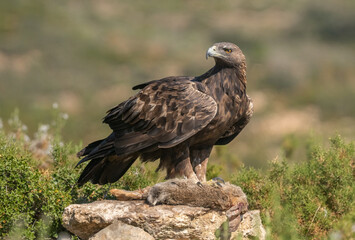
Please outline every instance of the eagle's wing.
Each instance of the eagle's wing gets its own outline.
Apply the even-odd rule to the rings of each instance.
[[[160,148],[168,148],[177,145],[195,134],[206,126],[215,116],[217,112],[217,104],[212,97],[198,90],[202,86],[197,86],[199,83],[184,79],[172,79],[170,78],[159,81],[155,81],[144,87],[138,94],[110,110],[103,121],[109,125],[116,135],[115,147],[118,154],[137,151],[155,144]],[[128,146],[130,150],[126,150]]]

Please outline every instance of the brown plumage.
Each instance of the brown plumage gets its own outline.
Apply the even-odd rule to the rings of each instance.
[[[78,153],[78,157],[85,156],[78,164],[91,160],[82,173],[78,181],[79,186],[89,181],[100,184],[112,183],[121,178],[138,157],[144,162],[160,159],[159,169],[163,168],[167,169],[167,179],[181,176],[198,181],[205,181],[208,158],[212,149],[213,145],[223,145],[228,143],[236,137],[249,121],[253,111],[252,100],[246,95],[246,64],[245,57],[239,47],[231,43],[224,42],[215,44],[206,52],[206,58],[211,57],[215,58],[215,66],[203,75],[196,77],[169,77],[136,86],[132,89],[141,89],[138,93],[109,111],[103,121],[114,131],[106,138],[92,143]]]

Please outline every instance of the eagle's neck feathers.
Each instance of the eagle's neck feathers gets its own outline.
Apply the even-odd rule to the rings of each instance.
[[[246,86],[247,82],[246,75],[246,65],[243,61],[242,63],[236,66],[232,67],[227,67],[217,64],[212,68],[204,74],[196,78],[195,80],[200,82],[204,84],[213,92],[215,92],[216,88],[222,89],[223,92],[227,90],[233,92],[228,92],[228,94],[238,94],[238,95],[246,93]]]

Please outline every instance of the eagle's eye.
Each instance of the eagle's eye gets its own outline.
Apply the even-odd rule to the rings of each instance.
[[[223,48],[223,50],[227,53],[231,53],[232,51],[232,50],[227,48]]]

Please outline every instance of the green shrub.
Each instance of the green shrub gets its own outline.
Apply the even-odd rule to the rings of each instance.
[[[12,138],[5,136],[3,132],[0,132],[0,173],[1,177],[0,182],[0,212],[2,213],[0,217],[1,226],[0,231],[1,236],[5,236],[12,228],[12,233],[23,237],[27,239],[39,239],[43,233],[47,233],[52,236],[56,233],[60,224],[60,218],[63,208],[71,203],[72,199],[69,193],[56,185],[52,177],[48,171],[41,171],[36,167],[35,162],[30,153],[23,148],[18,146],[17,141]]]
[[[355,193],[354,176],[354,143],[347,144],[338,136],[331,139],[329,148],[325,149],[312,142],[308,144],[308,160],[296,165],[290,165],[286,160],[279,162],[272,162],[270,168],[265,174],[253,169],[244,169],[235,176],[233,178],[232,182],[242,187],[249,199],[250,209],[261,209],[263,218],[272,237],[271,239],[290,239],[317,238],[326,237],[329,231],[334,228],[339,228],[344,236],[351,233],[351,226],[347,226],[347,230],[342,229],[343,225],[336,224],[346,215],[350,216],[343,220],[349,225],[350,219],[353,219],[355,209],[354,206]]]

